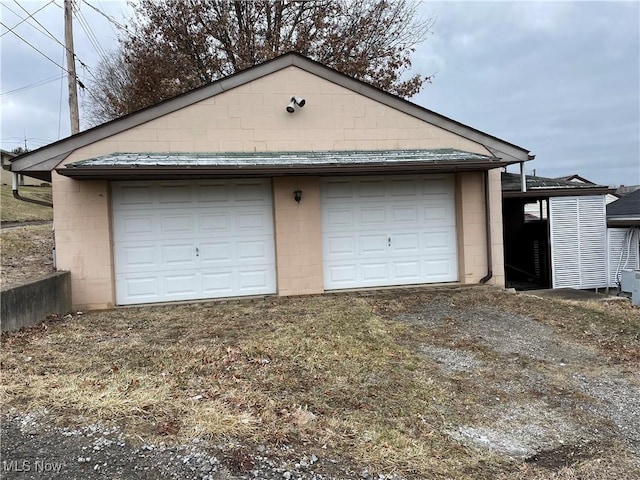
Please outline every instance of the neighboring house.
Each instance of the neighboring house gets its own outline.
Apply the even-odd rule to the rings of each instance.
[[[568,176],[555,178],[558,180],[563,180],[572,182],[577,183],[589,185],[595,185],[597,184],[577,174],[575,174]],[[605,201],[607,205],[612,202],[616,201],[620,197],[614,192],[612,193],[608,193],[605,197]]]
[[[622,197],[627,195],[628,194],[640,189],[640,185],[620,185],[616,190],[616,194],[618,197]]]
[[[18,156],[11,152],[4,150],[0,150],[1,164],[1,168],[0,172],[2,185],[12,185],[12,174],[10,171],[10,164],[12,160]],[[19,175],[18,181],[20,186],[38,186],[42,184],[42,181],[25,175]]]
[[[620,283],[620,272],[624,269],[640,269],[640,190],[636,190],[608,205],[606,209],[608,246],[608,252],[610,259],[610,286],[615,287]]]
[[[504,284],[500,167],[533,159],[527,150],[467,126],[337,72],[298,54],[291,53],[31,152],[13,162],[12,169],[53,181],[54,221],[58,269],[71,271],[73,304],[78,308],[104,308],[121,305],[248,295],[302,295],[340,289],[447,282]]]
[[[590,289],[606,287],[609,282],[606,227],[605,198],[612,191],[607,187],[590,183],[530,176],[526,176],[526,192],[521,192],[521,176],[502,172],[504,238],[506,285],[521,289],[540,288],[569,288]],[[536,215],[528,214],[527,205],[535,205]]]

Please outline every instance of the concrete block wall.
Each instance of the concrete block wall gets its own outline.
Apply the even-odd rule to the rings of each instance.
[[[278,295],[293,295],[316,294],[323,292],[322,242],[321,232],[320,179],[316,177],[284,177],[273,179],[274,211],[276,251],[276,260]],[[294,199],[294,193],[297,189],[303,193],[299,204]]]
[[[52,314],[65,314],[72,310],[71,297],[71,276],[69,272],[57,272],[44,278],[7,288],[2,290],[0,297],[1,309],[0,324],[2,332],[12,331],[40,323]]]

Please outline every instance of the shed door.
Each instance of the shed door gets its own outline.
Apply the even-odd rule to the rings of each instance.
[[[252,179],[229,181],[131,182],[117,182],[112,185],[113,209],[113,230],[117,303],[121,305],[274,293],[276,289],[271,187],[267,180]]]
[[[553,288],[571,288],[584,289],[606,287],[608,279],[607,264],[606,217],[604,196],[595,196],[571,197],[554,197],[549,200]]]
[[[345,178],[333,178],[323,181],[321,197],[324,282],[325,289],[337,289],[457,281],[457,266],[454,180],[452,175],[430,175],[428,176]]]

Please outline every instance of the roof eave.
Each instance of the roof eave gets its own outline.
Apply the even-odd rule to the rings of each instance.
[[[519,190],[503,190],[502,194],[503,198],[525,198],[548,197],[573,196],[605,195],[612,192],[613,190],[605,187],[595,188],[589,187],[585,188],[575,187],[571,188],[528,188],[526,192],[523,192]]]
[[[357,164],[295,165],[280,166],[268,165],[255,165],[243,167],[235,166],[208,166],[204,167],[172,166],[91,167],[62,167],[55,169],[60,175],[79,180],[111,180],[201,178],[229,178],[252,177],[297,176],[311,175],[315,176],[342,175],[400,174],[435,173],[452,173],[459,172],[484,171],[503,167],[508,163],[503,161],[483,162],[450,162],[408,163],[400,162],[392,164],[385,163],[375,164]]]

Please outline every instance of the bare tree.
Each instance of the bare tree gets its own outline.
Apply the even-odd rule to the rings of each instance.
[[[417,44],[424,40],[432,25],[432,19],[422,19],[417,13],[417,4],[410,0],[354,0],[282,1],[266,0],[244,1],[212,0],[140,0],[136,5],[129,32],[120,39],[120,51],[107,62],[102,63],[91,90],[98,93],[90,106],[91,118],[94,122],[105,121],[152,104],[268,60],[288,51],[296,51],[348,75],[400,96],[411,97],[431,78],[417,74],[404,78],[411,66],[410,58]]]

